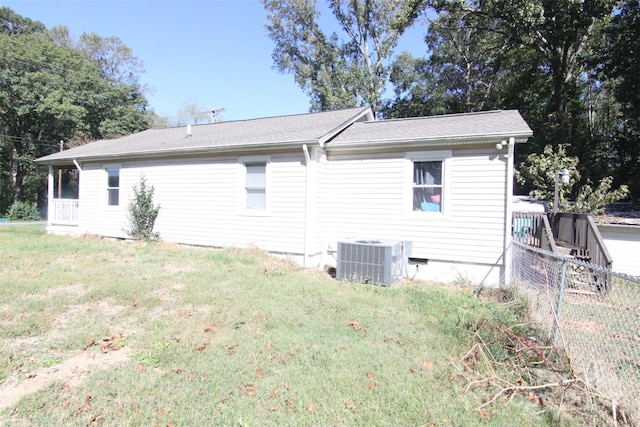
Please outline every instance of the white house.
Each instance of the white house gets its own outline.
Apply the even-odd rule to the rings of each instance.
[[[41,158],[37,161],[49,166],[49,202],[47,230],[52,233],[89,234],[126,238],[128,202],[142,174],[155,189],[155,201],[161,205],[155,228],[163,240],[216,247],[256,247],[291,257],[306,266],[334,265],[338,242],[352,238],[412,241],[409,275],[413,277],[419,264],[418,277],[444,281],[460,279],[495,284],[507,275],[505,253],[510,241],[514,144],[526,142],[533,133],[517,111],[496,111],[377,121],[368,107],[343,110],[162,129],[152,129],[117,139],[98,141]],[[56,198],[58,168],[77,168],[80,174],[78,199]]]

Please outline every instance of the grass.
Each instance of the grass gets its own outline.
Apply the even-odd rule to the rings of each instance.
[[[52,376],[42,389],[29,390],[22,398],[0,410],[0,425],[153,425],[170,426],[217,425],[233,426],[304,425],[384,426],[453,425],[558,425],[559,419],[518,393],[482,411],[475,410],[489,397],[480,390],[466,390],[467,385],[456,373],[456,361],[471,347],[469,326],[486,317],[507,324],[521,320],[505,307],[480,300],[467,288],[451,288],[425,283],[402,283],[389,288],[335,281],[321,272],[303,269],[255,250],[217,250],[182,247],[162,242],[150,244],[45,235],[41,227],[1,227],[0,244],[3,252],[0,270],[0,399],[12,386],[27,389],[34,378]],[[73,368],[76,359],[85,355],[89,368],[82,370]],[[123,355],[121,362],[107,363],[108,356]],[[574,423],[570,417],[561,419],[566,426]]]

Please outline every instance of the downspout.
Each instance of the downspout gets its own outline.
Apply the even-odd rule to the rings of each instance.
[[[512,226],[512,207],[514,170],[514,160],[515,138],[509,137],[506,167],[506,185],[505,196],[506,196],[505,211],[504,250],[503,248],[504,258],[504,285],[508,287],[511,283],[512,270],[511,272],[512,262],[512,249],[511,244],[512,238],[511,234]]]
[[[316,186],[316,153],[313,147],[310,153],[306,143],[302,147],[305,158],[306,174],[305,197],[305,226],[303,258],[303,267],[309,266],[310,259],[314,245],[315,239],[316,216],[315,212],[316,206],[315,200]]]
[[[82,172],[82,170],[79,164],[76,159],[73,159],[73,162],[76,167],[79,171],[80,172]]]

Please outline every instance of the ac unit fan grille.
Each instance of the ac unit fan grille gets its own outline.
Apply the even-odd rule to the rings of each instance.
[[[338,256],[336,274],[337,279],[365,283],[390,285],[398,278],[402,276],[402,242],[385,243],[374,241],[361,241],[351,242],[338,242]]]

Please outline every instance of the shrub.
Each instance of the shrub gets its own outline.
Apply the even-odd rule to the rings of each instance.
[[[130,228],[127,232],[128,235],[136,239],[151,240],[159,240],[159,233],[153,233],[154,224],[159,212],[160,206],[153,203],[154,190],[153,186],[147,186],[145,175],[141,175],[139,184],[133,187],[134,198],[130,201],[128,208],[128,217]]]
[[[21,201],[17,201],[12,204],[7,212],[7,216],[10,220],[15,221],[36,221],[41,219],[41,215],[36,203],[32,203]]]

